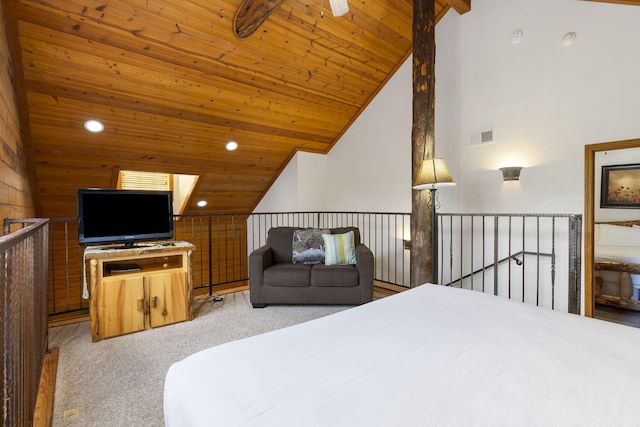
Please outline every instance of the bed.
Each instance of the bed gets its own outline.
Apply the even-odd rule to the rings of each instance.
[[[426,284],[411,290],[309,322],[211,348],[194,354],[172,365],[166,374],[164,394],[164,413],[166,426],[495,426],[640,426],[640,411],[635,409],[635,393],[640,383],[640,330],[598,320],[526,305],[475,291]]]
[[[640,311],[640,221],[622,221],[618,222],[610,222],[596,223],[594,229],[594,301],[599,304]]]

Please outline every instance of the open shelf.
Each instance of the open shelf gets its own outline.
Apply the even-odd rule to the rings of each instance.
[[[176,268],[181,269],[183,266],[183,256],[179,254],[165,256],[163,255],[154,257],[138,258],[132,258],[126,261],[120,260],[106,261],[102,263],[103,267],[103,277],[107,277],[117,275],[121,275],[124,273],[132,273],[139,272],[146,273]]]
[[[162,244],[145,247],[115,248],[87,247],[84,256],[89,268],[90,328],[93,342],[107,338],[140,331],[192,319],[193,282],[192,257],[195,246],[186,242],[173,242],[169,244]]]

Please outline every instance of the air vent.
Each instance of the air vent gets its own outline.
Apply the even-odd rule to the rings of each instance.
[[[481,142],[484,143],[488,143],[493,142],[493,131],[491,130],[489,131],[481,132]]]
[[[469,145],[474,146],[488,144],[495,142],[494,137],[494,130],[487,130],[476,133],[470,135]]]

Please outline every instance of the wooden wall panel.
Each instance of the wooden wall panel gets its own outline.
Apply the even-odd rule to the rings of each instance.
[[[0,152],[0,219],[7,218],[26,218],[35,216],[21,136],[17,103],[15,93],[13,60],[10,56],[4,17],[3,6],[0,2],[0,14],[3,18],[0,22]]]

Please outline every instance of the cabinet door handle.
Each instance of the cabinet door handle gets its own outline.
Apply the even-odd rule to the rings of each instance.
[[[143,307],[144,299],[142,298],[137,300],[137,307],[138,311],[143,311],[144,305]]]
[[[158,304],[158,298],[157,296],[153,296],[151,300],[151,304],[152,308],[157,308]]]

